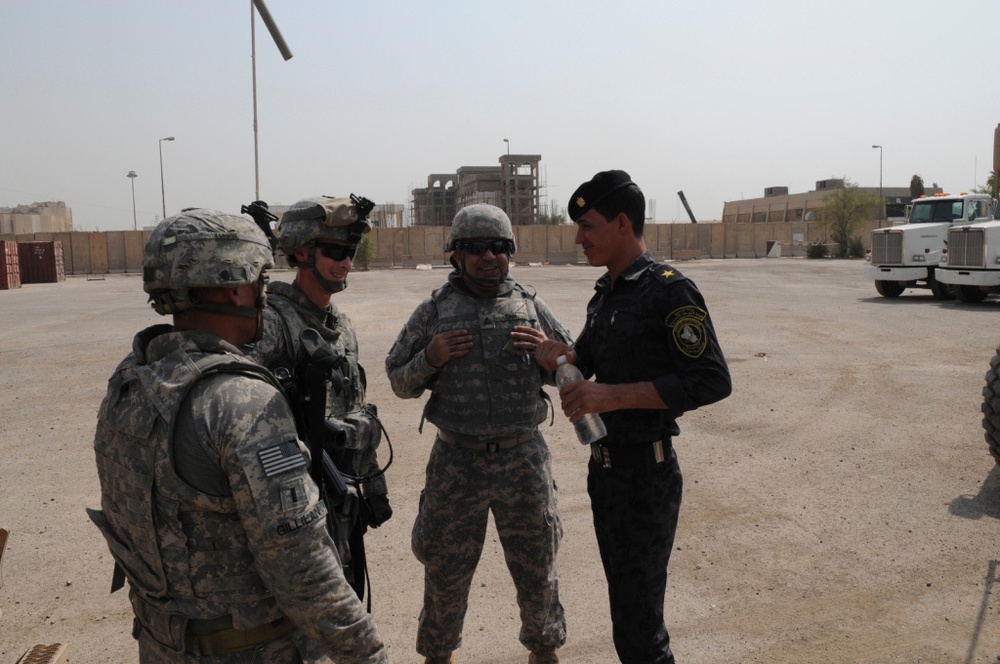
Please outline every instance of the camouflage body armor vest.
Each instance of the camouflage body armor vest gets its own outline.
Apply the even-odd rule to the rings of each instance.
[[[457,329],[466,329],[473,338],[473,346],[468,355],[449,361],[431,383],[432,394],[424,410],[424,417],[441,429],[484,438],[497,438],[531,431],[546,418],[547,405],[542,388],[541,368],[533,361],[527,361],[513,348],[510,333],[516,325],[538,327],[538,317],[533,295],[516,283],[509,295],[495,298],[476,298],[461,292],[447,284],[433,292],[432,297],[438,312],[438,322],[434,334]]]
[[[319,321],[304,320],[302,313],[289,298],[282,296],[282,284],[274,283],[269,285],[269,292],[278,294],[269,296],[268,306],[279,313],[286,347],[290,355],[285,361],[293,365],[301,344],[299,340],[302,332],[312,326],[332,348],[334,356],[344,358],[338,370],[339,375],[331,389],[327,390],[327,416],[345,429],[344,445],[351,452],[349,462],[350,468],[340,468],[345,472],[362,478],[371,472],[372,458],[381,441],[381,427],[369,415],[369,409],[375,407],[365,403],[366,375],[359,362],[357,341],[353,331],[349,326],[340,324],[339,319],[332,328]],[[372,482],[372,489],[379,493],[386,493],[384,476]],[[295,366],[286,366],[282,365],[290,374]],[[278,368],[272,365],[271,369],[277,373]]]
[[[232,496],[213,496],[200,492],[175,474],[172,459],[174,424],[186,398],[197,381],[216,373],[233,373],[267,381],[280,389],[264,368],[236,355],[218,354],[190,355],[181,349],[152,365],[140,364],[134,356],[124,360],[110,380],[108,393],[100,408],[95,445],[98,471],[103,489],[101,512],[87,510],[105,537],[116,562],[132,584],[131,598],[137,617],[155,633],[176,629],[170,615],[205,619],[231,614],[235,625],[254,625],[280,617],[282,613],[256,571]]]

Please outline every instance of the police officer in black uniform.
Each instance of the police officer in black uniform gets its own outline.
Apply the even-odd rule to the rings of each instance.
[[[669,264],[657,262],[647,250],[642,236],[646,199],[624,170],[601,171],[573,193],[567,210],[578,228],[576,238],[591,265],[608,268],[595,284],[596,293],[588,304],[586,325],[573,347],[549,339],[537,349],[537,362],[553,371],[558,355],[565,354],[591,380],[568,384],[559,391],[563,410],[573,423],[588,413],[599,413],[606,426],[608,436],[591,446],[588,483],[596,535],[608,584],[615,648],[624,664],[669,664],[674,662],[663,615],[667,568],[676,530],[682,491],[682,476],[671,441],[680,431],[676,421],[683,413],[723,399],[731,393],[731,378],[703,298],[694,283]]]

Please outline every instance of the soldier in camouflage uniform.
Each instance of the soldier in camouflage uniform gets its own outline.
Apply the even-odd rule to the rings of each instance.
[[[252,340],[262,327],[265,273],[273,261],[264,232],[243,217],[195,208],[163,221],[152,232],[143,254],[143,284],[157,313],[173,316],[174,325],[156,325],[136,334],[133,349],[112,375],[98,418],[95,449],[102,494],[101,510],[87,510],[106,538],[116,564],[113,590],[129,581],[140,663],[196,663],[304,662],[381,663],[390,661],[374,623],[345,579],[334,545],[324,526],[326,509],[309,474],[306,449],[298,439],[290,407],[270,373],[244,356],[237,347]]]
[[[394,392],[401,398],[417,398],[426,390],[432,391],[423,415],[438,428],[412,533],[413,552],[425,567],[423,608],[419,620],[416,650],[429,664],[454,662],[453,651],[459,648],[471,581],[483,547],[490,510],[516,587],[522,622],[519,639],[531,652],[531,664],[558,663],[555,650],[565,643],[565,618],[558,594],[556,555],[562,532],[549,451],[537,426],[546,419],[548,405],[541,385],[552,384],[553,376],[535,363],[530,353],[546,337],[568,342],[569,334],[542,300],[513,280],[508,271],[510,256],[516,249],[510,221],[502,209],[489,205],[471,205],[457,213],[445,244],[455,268],[447,282],[413,312],[387,357],[386,368]]]
[[[576,238],[591,265],[607,267],[587,308],[587,322],[574,347],[548,340],[536,352],[541,365],[554,369],[557,357],[564,354],[589,378],[566,385],[559,389],[563,411],[574,422],[587,413],[599,413],[607,429],[607,436],[592,445],[587,479],[595,532],[607,580],[615,648],[622,663],[671,664],[675,661],[663,618],[668,565],[678,521],[683,480],[671,439],[681,432],[676,421],[683,413],[723,399],[731,393],[730,375],[703,298],[695,284],[670,265],[657,262],[647,250],[643,238],[645,195],[623,170],[601,171],[573,193],[567,210],[578,227]]]
[[[329,511],[329,526],[345,569],[345,574],[360,597],[364,597],[365,579],[364,534],[369,526],[378,527],[391,516],[386,483],[375,454],[383,433],[374,405],[365,402],[366,377],[359,359],[358,343],[351,320],[332,302],[332,295],[346,288],[353,257],[363,234],[370,231],[370,225],[359,217],[356,205],[351,199],[322,196],[305,199],[294,204],[282,216],[278,229],[279,248],[296,271],[294,283],[272,282],[268,284],[268,303],[263,337],[248,354],[282,378],[293,375],[302,350],[301,333],[310,328],[318,331],[326,345],[325,351],[339,363],[327,394],[326,417],[331,426],[343,431],[343,439],[324,442],[333,460],[348,480],[347,494],[343,496],[326,495]]]

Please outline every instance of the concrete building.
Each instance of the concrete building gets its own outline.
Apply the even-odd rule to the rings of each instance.
[[[505,210],[514,225],[533,225],[539,222],[541,190],[539,179],[539,169],[540,155],[516,154],[510,155],[506,154],[499,158],[499,166],[462,166],[454,173],[428,175],[426,187],[412,190],[412,224],[418,226],[449,226],[457,211],[471,204],[480,203],[495,205]]]
[[[765,188],[763,197],[725,202],[722,219],[723,223],[756,223],[810,221],[815,219],[817,210],[824,205],[823,200],[830,192],[845,187],[842,179],[817,180],[815,190],[790,194],[787,186],[776,186]],[[909,186],[900,187],[858,187],[863,191],[882,195],[885,200],[885,215],[888,219],[904,217],[905,207],[912,201]],[[942,189],[935,183],[925,189],[925,195],[941,193]],[[879,215],[881,211],[873,211],[873,215]]]
[[[369,221],[373,228],[399,228],[403,227],[403,220],[404,208],[403,204],[387,203],[377,204],[369,216]]]
[[[450,174],[430,174],[427,179],[427,187],[412,190],[412,224],[419,226],[450,226],[452,220],[456,211],[457,187],[457,173]]]
[[[29,205],[19,205],[15,207],[0,208],[0,234],[21,234],[67,232],[73,232],[72,211],[61,201],[50,201],[46,202],[36,202]]]

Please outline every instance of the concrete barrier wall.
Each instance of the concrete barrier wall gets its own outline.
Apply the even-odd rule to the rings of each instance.
[[[782,257],[805,256],[809,243],[829,243],[829,232],[817,222],[715,223],[691,224],[646,224],[645,229],[646,245],[661,260],[684,260],[696,258],[762,258],[766,256],[768,241],[776,241],[782,245]],[[94,232],[3,234],[0,239],[22,242],[60,240],[63,244],[66,275],[80,275],[114,273],[141,273],[142,251],[150,231],[105,231]],[[384,229],[374,229],[370,236],[376,249],[373,267],[412,267],[418,264],[446,264],[447,255],[443,248],[449,227],[433,226]],[[554,226],[516,226],[517,262],[560,264],[585,262],[585,257],[575,241],[576,226],[567,224]],[[861,232],[866,248],[870,247],[870,230],[878,225],[873,220]],[[286,266],[283,258],[279,257],[278,266]]]

